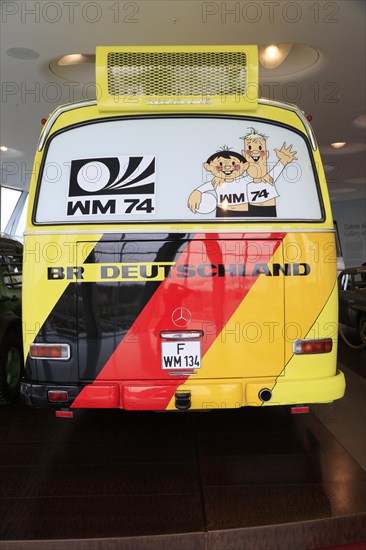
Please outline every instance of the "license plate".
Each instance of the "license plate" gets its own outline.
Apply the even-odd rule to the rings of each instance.
[[[175,342],[162,342],[162,370],[176,370],[197,369],[201,367],[201,356],[200,341],[194,341],[186,342],[178,341],[180,342],[173,341]]]

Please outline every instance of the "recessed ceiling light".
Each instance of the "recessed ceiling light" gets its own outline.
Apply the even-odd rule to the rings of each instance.
[[[333,144],[329,145],[320,145],[320,151],[325,155],[340,155],[358,153],[366,150],[366,144],[362,142],[346,142],[344,146],[343,145],[337,148]]]
[[[354,127],[355,126],[363,129],[366,128],[366,114],[361,114],[353,120]]]
[[[336,149],[339,149],[345,146],[346,144],[346,142],[333,142],[335,143],[331,143],[331,146]]]
[[[279,49],[276,45],[271,45],[266,48],[264,52],[264,56],[269,60],[274,60],[278,58],[280,54]]]
[[[268,69],[273,69],[279,66],[286,58],[290,52],[292,48],[292,44],[273,44],[259,47],[259,60],[262,66]]]
[[[0,146],[0,150],[3,152],[9,151],[7,150],[9,149],[5,146]]]
[[[78,53],[80,54],[69,54],[62,57],[58,60],[58,66],[73,65],[77,65],[87,63],[95,63],[95,55],[93,54],[82,54]]]
[[[95,79],[95,54],[87,54],[76,53],[65,55],[52,60],[49,65],[49,68],[52,73],[63,80],[78,83],[79,87],[81,85],[87,84],[87,92],[88,97],[95,97],[95,83],[94,86],[94,90],[92,90]],[[85,94],[85,90],[82,93]],[[84,100],[86,97],[84,94]]]
[[[6,53],[9,56],[16,59],[27,60],[32,60],[38,58],[40,54],[36,51],[28,48],[18,47],[14,47],[7,50]]]
[[[258,51],[259,59],[259,70],[260,78],[264,81],[275,79],[287,80],[290,75],[296,75],[296,80],[305,78],[307,71],[320,70],[321,65],[324,61],[323,57],[320,52],[311,46],[306,44],[290,43],[285,44],[273,43],[271,44],[259,45]]]

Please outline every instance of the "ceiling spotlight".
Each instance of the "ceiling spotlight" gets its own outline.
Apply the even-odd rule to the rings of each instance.
[[[282,64],[289,54],[292,48],[292,44],[272,44],[259,47],[259,60],[262,66],[268,69],[273,69],[277,67]]]
[[[49,64],[49,68],[52,73],[65,81],[75,82],[79,86],[82,84],[92,84],[95,80],[95,61],[96,57],[95,54],[71,53],[63,56],[54,58]],[[88,88],[88,95],[91,93],[94,98],[95,96],[95,89],[93,92],[89,91],[89,85]]]
[[[0,150],[3,152],[9,151],[7,150],[9,149],[5,146],[0,146]]]
[[[57,63],[61,66],[66,65],[78,65],[88,63],[95,63],[95,55],[93,54],[69,54],[60,58]]]
[[[276,45],[270,45],[265,49],[264,54],[268,60],[273,60],[277,59],[280,54],[279,49]]]
[[[345,146],[346,144],[346,142],[333,142],[335,143],[331,143],[331,146],[336,149],[339,149]]]

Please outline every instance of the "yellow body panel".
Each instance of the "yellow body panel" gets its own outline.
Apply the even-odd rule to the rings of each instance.
[[[203,367],[198,372],[197,378],[221,378],[225,371],[225,377],[241,377],[244,370],[248,377],[278,376],[283,368],[283,359],[284,349],[282,336],[284,316],[284,279],[277,277],[264,277],[258,279],[225,326],[218,337],[203,358]],[[279,248],[273,256],[273,262],[282,263],[282,248]]]

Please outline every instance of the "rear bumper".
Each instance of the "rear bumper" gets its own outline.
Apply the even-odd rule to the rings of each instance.
[[[38,407],[99,408],[117,408],[129,410],[177,410],[176,401],[176,395],[182,392],[190,394],[190,409],[195,410],[205,410],[221,408],[239,408],[245,406],[265,406],[299,404],[322,403],[331,402],[344,396],[345,387],[345,379],[342,372],[338,371],[335,376],[325,378],[306,380],[289,380],[284,377],[275,378],[241,379],[209,380],[189,379],[176,384],[160,381],[123,381],[97,382],[84,386],[74,386],[39,384],[23,381],[21,385],[21,395],[23,402],[30,406]],[[68,392],[69,400],[65,403],[50,403],[47,396],[49,390],[64,390]],[[260,392],[265,389],[270,391],[272,396],[269,401],[263,402],[259,397]]]
[[[303,403],[327,403],[341,398],[344,396],[346,384],[344,375],[342,371],[338,371],[335,375],[331,377],[303,380],[305,379],[295,380],[290,380],[285,377],[278,379],[272,391],[272,398],[268,405],[294,404]]]

